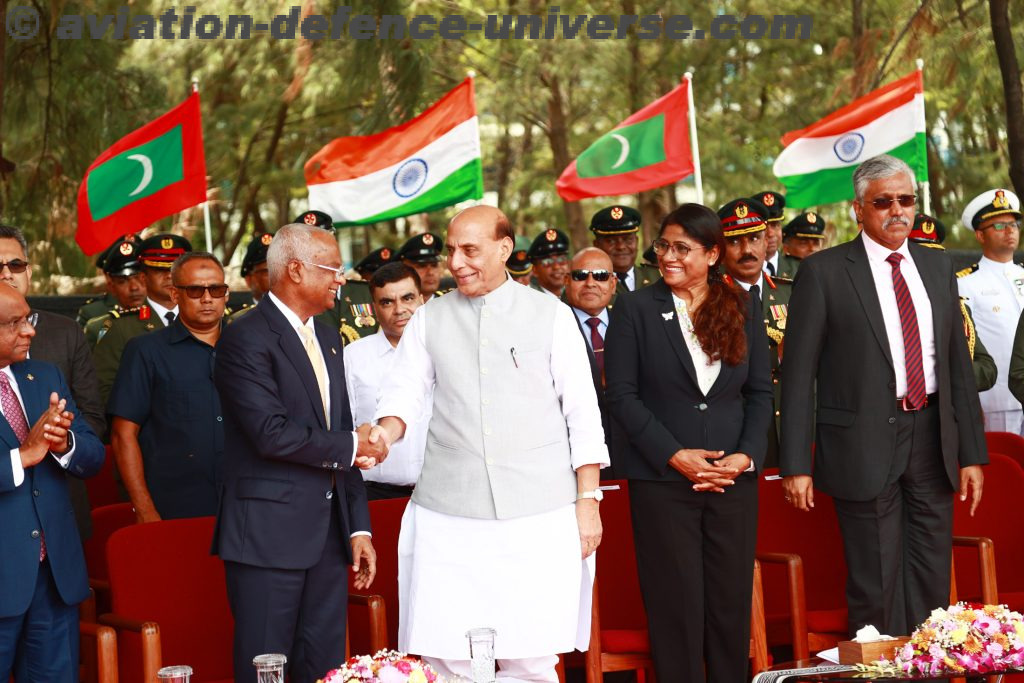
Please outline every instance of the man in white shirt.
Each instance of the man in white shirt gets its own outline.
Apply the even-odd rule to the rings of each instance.
[[[1014,337],[1024,302],[1024,268],[1013,262],[1013,255],[1019,244],[1020,203],[1018,197],[1010,190],[994,189],[980,194],[969,203],[962,214],[962,224],[974,232],[984,254],[978,263],[957,273],[959,292],[971,309],[979,337],[984,338],[986,348],[997,364],[996,386],[980,394],[981,406],[984,412],[986,431],[1001,431],[1024,434],[1024,416],[1021,405],[1008,389],[1009,367]]]
[[[369,289],[381,328],[374,334],[357,340],[345,348],[345,375],[354,424],[361,425],[374,419],[380,387],[384,379],[392,372],[400,339],[413,314],[423,304],[417,271],[400,261],[380,266],[369,279]],[[407,497],[411,495],[422,466],[431,405],[431,401],[425,401],[423,411],[418,420],[408,427],[404,438],[392,447],[385,461],[362,473],[368,500]]]
[[[423,468],[403,520],[399,543],[400,649],[422,655],[446,677],[471,676],[466,630],[478,627],[496,628],[495,657],[500,668],[497,680],[556,681],[556,653],[588,647],[593,552],[601,540],[599,470],[609,462],[586,348],[571,310],[554,297],[518,285],[509,278],[504,265],[513,248],[513,231],[506,215],[493,207],[475,206],[460,213],[450,222],[446,243],[449,266],[459,289],[418,309],[404,332],[392,373],[386,378],[370,439],[394,444],[419,415],[432,393],[433,404]]]

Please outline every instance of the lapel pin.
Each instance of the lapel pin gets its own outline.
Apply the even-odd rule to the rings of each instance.
[[[27,374],[27,379],[31,381],[35,380],[34,379],[34,375],[30,373]]]
[[[666,313],[662,313],[662,316],[665,321],[669,321],[673,319],[675,314],[673,313],[675,312],[664,312]]]
[[[333,347],[331,347],[331,351],[332,355],[336,355],[337,353],[336,349]]]

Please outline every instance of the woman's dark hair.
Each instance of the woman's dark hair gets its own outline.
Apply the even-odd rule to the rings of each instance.
[[[689,236],[709,251],[717,245],[720,259],[709,267],[709,289],[707,297],[700,306],[693,321],[695,334],[704,352],[711,358],[733,366],[741,364],[745,359],[747,348],[745,333],[747,294],[729,278],[724,280],[719,271],[719,264],[725,252],[725,241],[717,214],[707,207],[694,203],[680,205],[663,219],[658,234],[660,238],[668,226],[677,225]]]

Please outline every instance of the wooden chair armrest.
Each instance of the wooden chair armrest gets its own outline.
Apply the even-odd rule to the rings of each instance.
[[[373,653],[383,649],[388,649],[388,636],[385,599],[379,595],[369,595],[350,593],[348,599],[350,604],[362,605],[368,607],[369,633],[370,646]]]
[[[953,547],[972,547],[976,549],[978,554],[979,572],[981,583],[982,599],[985,604],[999,604],[995,559],[994,554],[994,542],[988,537],[979,537],[953,536]]]
[[[109,613],[100,616],[97,622],[117,629],[141,634],[141,640],[143,668],[143,683],[156,683],[156,673],[161,668],[162,655],[159,626],[156,622],[135,620]]]
[[[83,655],[89,651],[88,661],[95,673],[94,679],[98,683],[118,683],[118,666],[116,632],[112,627],[90,622],[81,621],[79,625],[81,637],[95,640],[96,648],[82,648]]]
[[[799,555],[790,553],[781,553],[764,552],[756,554],[756,559],[763,564],[772,564],[783,565],[786,569],[789,612],[791,623],[791,635],[794,659],[801,660],[809,658],[809,652],[804,581],[802,559]]]

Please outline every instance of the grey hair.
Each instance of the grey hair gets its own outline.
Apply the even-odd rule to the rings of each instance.
[[[21,229],[10,225],[0,224],[0,239],[13,239],[17,241],[22,248],[24,254],[28,257],[28,247],[26,239]]]
[[[883,154],[870,158],[857,167],[853,175],[853,181],[856,199],[862,202],[868,184],[873,181],[891,177],[900,174],[905,174],[909,179],[912,185],[916,185],[916,178],[914,172],[906,162],[890,155]]]
[[[214,254],[207,252],[196,251],[194,252],[187,252],[178,257],[173,263],[170,269],[172,283],[177,281],[178,274],[185,265],[192,261],[201,260],[211,262],[224,273],[224,268],[220,261]]]
[[[276,232],[267,252],[267,264],[271,288],[284,277],[288,263],[293,260],[306,261],[312,261],[318,249],[314,236],[320,234],[328,234],[323,228],[299,223],[294,223],[283,226]]]

